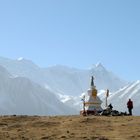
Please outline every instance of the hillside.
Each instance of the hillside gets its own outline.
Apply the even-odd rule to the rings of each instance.
[[[12,114],[21,115],[54,115],[71,114],[76,113],[76,111],[70,107],[67,106],[61,102],[57,99],[56,95],[51,92],[38,84],[32,81],[27,78],[21,77],[13,77],[6,69],[1,66],[0,67],[0,115],[14,115]]]
[[[140,95],[139,92],[140,94],[140,81],[138,80],[136,81],[135,81],[131,83],[117,91],[111,94],[109,98],[109,102],[111,102],[114,106],[115,109],[121,111],[127,111],[127,107],[126,104],[130,97],[133,101],[134,105],[133,114],[136,115],[140,115],[140,103],[138,99],[139,99]]]
[[[134,139],[135,140],[139,140],[140,138],[140,133],[139,135],[140,129],[140,117],[130,116],[109,117],[99,116],[90,116],[86,117],[80,116],[56,116],[52,117],[46,116],[42,117],[38,116],[1,116],[0,119],[0,139],[3,140],[35,140],[67,140],[65,139],[74,140],[130,140]]]

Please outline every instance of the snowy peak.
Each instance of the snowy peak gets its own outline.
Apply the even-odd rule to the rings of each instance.
[[[99,62],[94,66],[99,67],[103,67],[104,69],[104,67],[101,62]]]
[[[99,71],[106,71],[105,67],[101,64],[101,62],[98,63],[94,66],[96,66],[95,69]]]
[[[106,71],[108,71],[106,69],[101,62],[98,62],[98,63],[94,65],[93,63],[93,67],[92,65],[91,70],[98,71],[103,71],[101,72]]]
[[[25,59],[23,57],[19,57],[17,60],[17,61],[21,61]]]
[[[106,69],[101,63],[97,63],[97,64],[93,66],[90,70],[90,75],[95,77],[95,82],[97,86],[98,89],[110,89],[111,91],[115,91],[119,89],[127,84],[127,82],[121,79],[117,76],[111,72]]]
[[[31,66],[34,67],[39,67],[37,65],[30,60],[26,59],[22,57],[20,57],[17,59],[12,59],[8,58],[0,57],[0,65],[4,66],[5,68],[9,70],[9,68],[14,67],[15,67],[16,70],[18,66],[19,67],[20,65],[20,67],[24,65],[31,67]]]
[[[30,60],[26,59],[22,57],[20,57],[16,60],[15,61],[21,64],[26,65],[27,64],[28,65],[37,66]]]
[[[26,59],[22,57],[20,57],[16,60],[19,62],[28,63],[34,63],[30,60]]]

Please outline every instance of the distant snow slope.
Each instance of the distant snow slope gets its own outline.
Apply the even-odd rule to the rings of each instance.
[[[58,65],[46,68],[41,68],[33,63],[32,61],[21,58],[14,60],[9,59],[0,57],[0,65],[1,65],[7,69],[11,74],[15,76],[19,76],[26,77],[35,82],[41,85],[46,87],[48,89],[57,94],[69,95],[73,96],[77,96],[86,91],[90,84],[90,77],[92,74],[95,78],[96,85],[98,89],[105,89],[109,88],[112,91],[118,90],[120,88],[124,86],[127,82],[124,81],[119,78],[112,73],[105,69],[105,67],[100,63],[96,65],[89,69],[81,69],[71,68],[66,66]]]
[[[128,114],[127,103],[130,97],[132,99],[134,106],[133,111],[133,115],[140,115],[140,86],[140,82],[139,80],[134,82],[130,84],[129,84],[123,88],[120,89],[115,92],[111,92],[109,95],[108,100],[108,104],[111,103],[112,103],[114,111],[115,110],[117,110],[121,112],[127,112]],[[62,102],[68,105],[73,105],[77,110],[81,110],[82,108],[82,103],[81,98],[82,100],[82,95],[84,95],[89,96],[85,93],[84,93],[80,96],[75,97],[71,96],[66,96],[60,95],[60,100],[61,98]],[[105,100],[106,95],[106,91],[104,90],[98,90],[98,95],[103,102],[102,104],[102,108],[105,109],[106,107],[106,98]]]
[[[131,98],[134,104],[133,114],[134,113],[136,115],[140,115],[140,100],[139,102],[140,96],[140,82],[139,80],[134,82],[130,84],[129,84],[123,88],[112,94],[109,98],[109,102],[113,102],[111,103],[113,104],[115,109],[123,111],[128,111],[127,106],[126,107],[127,102],[129,99],[130,98]]]
[[[57,99],[56,95],[54,95],[54,94],[43,87],[33,82],[26,78],[22,77],[14,77],[10,74],[9,74],[7,70],[1,66],[0,67],[0,114],[4,115],[5,114],[9,114],[32,115],[51,115],[74,114],[76,113],[75,109],[73,109],[65,105]]]
[[[136,115],[140,115],[140,101],[139,103],[140,95],[140,81],[136,81],[130,84],[127,82],[119,78],[111,72],[110,72],[100,63],[94,65],[89,69],[85,69],[83,70],[60,65],[58,65],[46,68],[41,68],[33,63],[32,61],[21,58],[14,60],[9,59],[1,57],[0,58],[0,75],[0,114],[37,114],[41,115],[50,114],[72,114],[79,113],[80,108],[82,107],[81,96],[82,93],[86,92],[90,85],[90,77],[92,74],[95,78],[95,82],[96,86],[99,92],[98,94],[103,102],[102,106],[105,107],[105,91],[107,88],[111,91],[110,95],[108,99],[108,103],[112,103],[115,109],[121,111],[127,111],[126,103],[130,97],[134,102],[134,108],[133,113]],[[11,73],[9,75],[8,71]],[[77,111],[76,113],[75,108]]]

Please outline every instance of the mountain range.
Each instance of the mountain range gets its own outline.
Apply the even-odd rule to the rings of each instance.
[[[98,89],[104,89],[108,88],[112,91],[115,91],[121,87],[123,87],[127,82],[117,77],[116,75],[109,71],[105,69],[103,65],[100,63],[97,64],[88,69],[82,69],[72,68],[67,66],[57,65],[45,68],[42,68],[33,63],[32,61],[22,58],[15,60],[0,57],[0,65],[6,68],[10,73],[16,77],[17,76],[25,77],[51,90],[55,93],[57,93],[67,95],[72,95],[76,96],[81,94],[83,92],[89,87],[91,74],[92,75],[94,75],[96,83]]]
[[[38,66],[31,61],[23,58],[21,58],[14,60],[7,58],[0,57],[0,64],[1,66],[0,73],[4,73],[1,70],[7,71],[6,76],[11,77],[11,83],[6,81],[4,87],[5,85],[5,90],[9,89],[8,93],[8,97],[4,95],[2,91],[0,93],[3,99],[8,99],[5,103],[0,98],[0,105],[5,107],[5,104],[10,104],[9,99],[13,101],[13,97],[18,95],[22,96],[15,99],[16,100],[24,100],[21,102],[30,102],[30,106],[36,107],[35,111],[31,109],[27,112],[26,111],[28,104],[27,104],[26,108],[23,103],[16,111],[9,107],[12,107],[12,105],[7,106],[11,109],[0,109],[3,111],[2,114],[10,113],[21,114],[33,114],[38,114],[42,115],[47,114],[75,114],[76,110],[79,112],[81,104],[80,98],[82,93],[86,92],[90,85],[90,77],[93,75],[95,78],[95,83],[97,88],[99,92],[98,94],[103,101],[103,105],[104,107],[105,90],[108,89],[111,91],[108,101],[114,104],[114,108],[124,111],[126,109],[126,102],[130,96],[133,101],[134,99],[134,112],[136,115],[140,114],[138,109],[140,106],[138,99],[139,95],[139,88],[140,84],[138,80],[131,83],[120,78],[111,72],[106,69],[101,63],[94,65],[90,68],[86,69],[79,69],[66,66],[58,65],[53,66],[45,68],[42,68]],[[14,101],[15,105],[13,108],[17,105],[18,107],[18,102]],[[14,90],[16,89],[16,91],[12,93],[11,87]],[[10,86],[10,87],[6,87],[6,82]],[[41,105],[41,109],[37,106]],[[3,84],[3,79],[0,83]],[[9,95],[13,95],[10,98]],[[15,85],[13,86],[13,82]],[[19,88],[18,91],[17,86]],[[38,108],[38,112],[36,109]],[[48,110],[45,109],[48,108]]]

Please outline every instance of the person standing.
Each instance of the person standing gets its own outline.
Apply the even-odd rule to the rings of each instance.
[[[130,98],[127,103],[127,107],[129,112],[129,115],[132,115],[133,103],[133,102]]]
[[[113,107],[111,103],[108,105],[108,107],[112,112]]]

